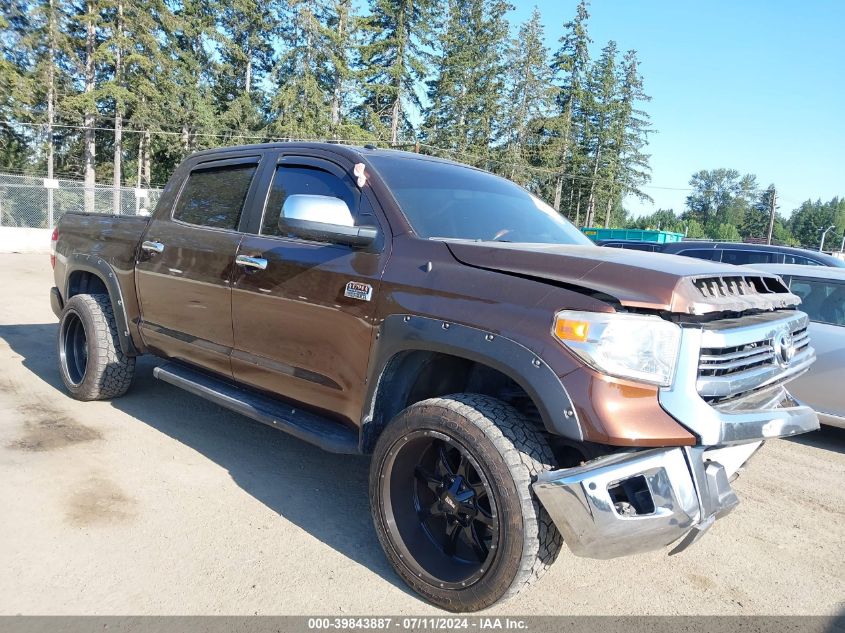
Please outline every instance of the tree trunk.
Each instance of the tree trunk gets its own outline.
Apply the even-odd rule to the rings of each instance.
[[[581,195],[581,187],[579,184],[577,192],[576,209],[575,223],[576,227],[580,228],[580,217]]]
[[[343,96],[343,80],[336,68],[335,74],[333,91],[331,103],[331,121],[332,127],[336,129],[340,122],[340,113]],[[349,7],[348,9],[348,0],[342,0],[337,4],[338,16],[338,40],[343,48],[346,43],[346,33]],[[345,49],[341,54],[345,54]]]
[[[114,143],[113,211],[116,215],[121,213],[122,159],[122,110],[119,96],[115,100]],[[117,5],[116,29],[117,33],[117,44],[115,52],[114,72],[115,76],[115,83],[118,90],[122,87],[122,48],[123,26],[123,0],[118,0]]]
[[[245,94],[249,96],[251,91],[252,75],[252,54],[250,50],[247,50],[246,54],[247,56],[247,61],[245,83]]]
[[[611,217],[613,202],[613,188],[611,188],[609,196],[607,201],[605,217],[605,228],[610,228]]]
[[[136,173],[136,188],[140,190],[142,183],[143,160],[142,159],[144,151],[144,139],[143,135],[139,135],[138,140],[137,166]],[[140,208],[140,199],[136,192],[135,199],[135,213],[137,216]]]
[[[397,95],[392,108],[391,129],[391,144],[395,146],[398,142],[398,135],[399,119],[401,111],[401,102],[399,96]]]
[[[595,193],[597,174],[602,149],[602,145],[597,146],[595,159],[588,201],[587,215],[585,220],[585,226],[592,226],[595,220]]]
[[[391,141],[392,145],[396,145],[398,141],[399,122],[402,108],[401,103],[403,72],[396,72],[395,99],[392,107],[391,124]],[[400,71],[404,69],[404,46],[407,33],[405,33],[404,20],[404,8],[399,12],[397,28],[398,46],[396,61],[400,68]]]
[[[569,134],[571,126],[572,114],[571,100],[566,107],[564,117],[564,131],[560,156],[561,164],[561,172],[557,180],[555,193],[554,206],[555,210],[559,211],[562,193],[563,179],[565,175],[565,168],[569,145]]]
[[[144,136],[142,133],[139,137],[137,158],[136,181],[136,188],[141,188],[142,184],[143,168],[144,140]]]
[[[147,188],[150,186],[151,178],[151,136],[149,131],[145,130],[143,134],[144,143],[143,146],[144,151],[143,154],[143,177],[144,187]]]
[[[55,70],[56,56],[55,33],[55,0],[50,0],[49,4],[48,47],[48,75],[47,98],[47,129],[46,133],[47,151],[47,179],[54,179],[54,148],[53,127],[55,115]],[[47,226],[52,229],[54,225],[54,192],[53,188],[47,188]]]
[[[563,183],[563,176],[559,175],[556,180],[554,202],[553,206],[556,211],[560,212],[560,206],[562,193]]]
[[[87,214],[95,211],[95,133],[94,127],[95,121],[93,104],[86,102],[83,123],[85,129],[84,138],[84,186],[85,190],[84,207]],[[95,63],[94,58],[95,36],[95,11],[94,0],[88,0],[88,14],[86,26],[86,43],[84,81],[84,94],[92,94],[95,87]]]
[[[570,193],[568,206],[567,213],[567,217],[572,218],[572,209],[575,187],[575,182],[573,177],[570,187]]]

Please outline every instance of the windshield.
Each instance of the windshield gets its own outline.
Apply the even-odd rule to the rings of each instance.
[[[441,238],[466,240],[561,244],[593,244],[577,228],[541,200],[510,181],[472,168],[421,159],[399,159],[387,156],[370,156],[369,159],[390,189],[415,232],[422,238]]]

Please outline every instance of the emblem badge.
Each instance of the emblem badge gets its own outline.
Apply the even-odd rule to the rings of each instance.
[[[371,285],[359,282],[351,281],[346,284],[344,295],[346,297],[364,301],[370,301],[372,297],[372,292],[373,290]]]
[[[792,334],[787,330],[781,330],[774,335],[773,342],[774,355],[777,363],[782,367],[787,367],[794,357],[796,353],[795,345]]]

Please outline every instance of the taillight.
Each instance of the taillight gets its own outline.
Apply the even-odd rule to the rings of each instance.
[[[55,227],[53,231],[51,236],[50,247],[50,263],[52,268],[55,268],[56,260],[56,255],[57,251],[56,249],[58,238],[59,232],[58,227]]]

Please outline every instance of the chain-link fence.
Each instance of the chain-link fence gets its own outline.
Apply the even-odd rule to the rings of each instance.
[[[40,228],[52,228],[65,213],[70,211],[124,215],[137,215],[141,209],[153,210],[161,193],[160,189],[140,189],[128,187],[116,187],[96,184],[92,189],[86,189],[83,182],[63,179],[49,180],[39,177],[0,173],[0,226]]]

